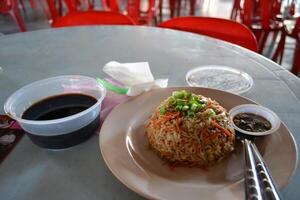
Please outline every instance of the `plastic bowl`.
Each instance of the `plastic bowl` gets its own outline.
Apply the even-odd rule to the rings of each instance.
[[[60,149],[67,148],[80,143],[84,141],[92,135],[97,130],[99,123],[101,104],[106,94],[106,89],[93,78],[76,75],[70,75],[66,76],[59,76],[34,82],[18,90],[8,98],[4,106],[4,110],[7,115],[19,122],[22,128],[25,130],[32,141],[39,146],[51,149]],[[45,120],[41,121],[22,119],[22,115],[30,106],[39,101],[53,96],[65,94],[71,94],[78,93],[88,95],[97,99],[97,102],[89,108],[78,113],[67,117],[51,120]],[[87,127],[88,125],[88,129],[84,129]]]
[[[242,104],[244,105],[240,105],[233,108],[229,111],[229,115],[232,121],[233,121],[234,116],[240,113],[250,113],[258,115],[263,117],[268,120],[271,124],[271,126],[272,126],[270,130],[262,132],[252,132],[241,129],[238,127],[233,123],[232,123],[235,130],[248,135],[259,136],[268,135],[273,133],[279,129],[281,122],[279,118],[274,112],[267,108],[259,105],[251,104]]]

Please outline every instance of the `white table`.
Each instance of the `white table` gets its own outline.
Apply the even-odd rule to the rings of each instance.
[[[243,95],[275,111],[294,135],[298,145],[300,144],[300,80],[296,77],[273,62],[259,55],[245,49],[217,40],[202,36],[177,31],[143,27],[119,27],[106,26],[102,27],[87,27],[63,29],[52,29],[9,35],[0,38],[0,66],[4,69],[0,77],[0,105],[4,104],[6,98],[17,89],[34,81],[58,75],[77,74],[103,77],[102,66],[109,61],[129,62],[148,61],[155,78],[169,78],[169,86],[180,86],[185,85],[185,75],[188,70],[200,65],[224,65],[243,70],[252,76],[254,80],[254,86],[248,92]],[[38,147],[32,144],[27,137],[23,138],[17,146],[0,166],[0,200],[20,199],[27,200],[51,199],[60,200],[70,199],[74,200],[125,199],[133,200],[142,198],[122,185],[112,174],[105,165],[100,153],[97,134],[86,142],[65,151],[49,151]],[[282,192],[284,199],[299,199],[300,170],[298,170],[289,184]],[[4,114],[2,107],[0,113]]]

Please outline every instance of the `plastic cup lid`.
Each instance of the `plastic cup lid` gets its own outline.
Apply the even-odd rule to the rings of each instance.
[[[209,65],[205,66],[200,66],[191,70],[187,72],[186,77],[186,81],[189,86],[198,87],[206,87],[211,88],[218,89],[234,93],[239,94],[243,93],[247,91],[251,88],[253,84],[253,80],[251,76],[244,72],[237,69],[225,66]]]

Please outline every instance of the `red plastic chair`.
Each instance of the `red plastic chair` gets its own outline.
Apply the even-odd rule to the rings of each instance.
[[[170,18],[172,18],[180,16],[182,1],[183,0],[169,0],[169,6],[170,14]],[[193,16],[194,14],[195,16],[195,8],[196,0],[188,0],[190,5],[189,15]],[[159,15],[160,23],[162,20],[162,14],[163,0],[159,0],[158,6],[159,8]]]
[[[128,0],[127,7],[127,14],[134,20],[136,24],[142,25],[145,24],[149,25],[154,21],[155,25],[157,23],[156,16],[156,9],[155,0],[148,0],[148,9],[145,11],[140,10],[141,0]]]
[[[124,13],[132,18],[136,24],[143,25],[141,24],[146,24],[150,25],[152,22],[153,20],[156,25],[156,17],[155,0],[148,0],[148,9],[145,11],[140,10],[141,0],[127,0],[127,8],[125,13],[124,11]],[[103,6],[104,4],[104,9],[113,11],[120,12],[119,0],[102,0]]]
[[[176,18],[166,21],[159,25],[160,27],[173,29],[191,32],[212,37],[236,44],[256,52],[258,51],[258,46],[254,34],[247,27],[242,24],[229,20],[217,18],[201,17],[180,17]]]
[[[287,36],[292,38],[295,39],[296,43],[294,53],[293,62],[291,70],[291,72],[295,74],[296,75],[298,75],[300,71],[300,18],[299,16],[296,20],[296,22],[294,27],[291,32],[289,30],[291,29],[285,26],[285,28],[282,36],[279,42],[279,44],[274,54],[273,59],[274,61],[278,60],[278,56],[280,60],[281,61],[283,56],[285,43],[286,39]]]
[[[175,9],[176,11],[176,16],[180,16],[181,14],[180,15],[181,10],[182,0],[169,0],[170,12],[170,18],[176,17],[175,16]],[[189,15],[193,16],[195,13],[195,8],[196,0],[188,0],[190,5]]]
[[[119,13],[106,11],[83,11],[81,12],[74,12],[70,13],[63,17],[56,20],[57,21],[52,24],[52,27],[56,28],[61,27],[78,26],[91,25],[135,25],[133,21],[133,20],[126,16]]]
[[[255,34],[259,45],[259,52],[262,53],[265,47],[267,40],[271,32],[273,35],[273,39],[274,43],[278,34],[282,32],[284,27],[282,21],[283,20],[277,17],[280,13],[281,0],[244,0],[244,4],[242,5],[241,16],[242,23],[249,27]]]
[[[104,10],[108,10],[117,12],[121,12],[120,11],[119,1],[117,0],[102,0],[102,6]]]
[[[234,0],[233,6],[230,17],[231,20],[237,20],[238,16],[240,16],[241,9],[241,5],[239,4],[241,4],[241,0]]]
[[[46,0],[49,10],[50,13],[50,17],[48,17],[49,21],[53,23],[59,18],[63,16],[63,5],[65,5],[67,9],[67,13],[72,12],[76,12],[82,9],[81,8],[81,7],[85,7],[86,10],[94,8],[93,7],[93,1],[85,0],[81,2],[80,0]],[[83,2],[85,5],[82,6]],[[46,13],[46,15],[49,15],[49,14]]]
[[[10,15],[15,22],[19,28],[21,32],[25,32],[27,30],[25,24],[25,23],[19,12],[18,3],[18,1],[14,0],[4,0],[0,1],[0,14],[9,15]]]

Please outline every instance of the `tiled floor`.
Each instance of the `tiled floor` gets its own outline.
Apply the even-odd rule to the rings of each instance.
[[[233,0],[197,0],[196,9],[196,15],[201,16],[205,16],[225,18],[229,18],[230,14],[232,8]],[[37,0],[38,6],[38,10],[33,10],[30,6],[27,0],[23,0],[25,4],[26,9],[26,13],[21,12],[26,23],[28,31],[36,30],[41,29],[50,28],[49,23],[45,15],[42,10],[41,5],[38,3],[42,0]],[[19,32],[18,28],[16,26],[12,20],[9,16],[4,16],[0,15],[0,31],[4,34],[9,34]],[[291,38],[287,42],[283,61],[282,66],[286,68],[286,69],[290,69],[292,63],[293,55],[293,51],[295,43]],[[187,1],[184,1],[182,6],[181,15],[188,15],[189,7],[188,3],[184,3]],[[163,19],[165,20],[169,18],[168,7],[166,0],[164,2],[164,15]],[[297,10],[300,6],[300,0],[297,0]],[[98,8],[101,8],[100,1],[96,1],[99,5],[95,6]],[[265,56],[268,56],[268,51],[264,52]],[[141,1],[145,2],[148,0],[143,0]],[[286,0],[284,1],[288,1],[290,0]]]

